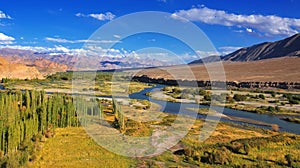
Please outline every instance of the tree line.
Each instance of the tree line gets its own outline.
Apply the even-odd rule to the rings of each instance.
[[[55,128],[76,127],[83,125],[87,125],[93,121],[100,121],[105,119],[105,115],[101,102],[97,99],[88,99],[85,97],[79,97],[74,98],[70,95],[61,93],[47,94],[43,91],[28,90],[24,91],[8,91],[0,92],[0,167],[4,167],[19,166],[25,164],[28,160],[32,160],[36,146],[36,142],[41,141],[42,137],[47,138],[53,136],[55,133]],[[113,113],[115,116],[114,126],[124,133],[125,129],[125,118],[122,112],[121,106],[113,98]],[[17,162],[17,164],[9,165],[13,162]]]
[[[3,156],[19,149],[21,144],[26,140],[31,138],[36,135],[39,134],[45,135],[50,129],[54,129],[58,127],[79,126],[75,109],[73,105],[73,100],[71,96],[63,94],[46,95],[44,91],[30,91],[26,90],[25,92],[17,91],[11,91],[0,93],[0,150]]]

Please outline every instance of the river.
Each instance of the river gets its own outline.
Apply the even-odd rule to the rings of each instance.
[[[245,111],[231,109],[229,108],[223,108],[214,106],[213,109],[217,111],[222,113],[222,108],[223,110],[223,114],[230,116],[238,117],[243,118],[254,120],[271,124],[276,124],[280,127],[280,131],[290,132],[291,133],[300,134],[300,125],[295,123],[288,122],[280,119],[275,116],[272,115],[262,114],[253,113]],[[156,103],[163,107],[160,111],[169,113],[176,114],[180,111],[186,114],[189,114],[196,113],[186,109],[189,108],[209,108],[209,106],[201,105],[199,105],[195,103],[188,103],[168,102],[163,100],[159,100],[153,99],[148,96],[145,95],[146,92],[152,92],[155,90],[165,87],[165,85],[161,85],[157,84],[155,87],[149,88],[145,88],[144,90],[129,95],[129,98],[145,100],[148,100],[154,103]],[[229,120],[225,118],[221,118],[221,121],[242,124],[247,124],[247,123],[242,122],[238,121]],[[271,127],[269,126],[265,126],[253,124],[248,124],[248,125],[264,128],[271,129]],[[204,118],[207,116],[199,114],[197,118]]]
[[[285,121],[278,118],[272,115],[262,114],[253,113],[245,111],[231,109],[229,108],[224,108],[214,106],[213,109],[225,115],[243,118],[254,120],[271,124],[276,124],[280,127],[280,131],[290,132],[291,133],[300,134],[300,124]],[[185,114],[189,114],[193,116],[195,115],[195,112],[189,110],[186,108],[209,108],[209,106],[201,105],[194,103],[188,103],[168,102],[163,100],[159,100],[153,99],[148,96],[146,96],[145,92],[152,92],[155,90],[165,87],[165,85],[157,84],[154,87],[150,88],[146,88],[142,91],[130,94],[129,97],[133,99],[148,100],[154,103],[158,104],[162,107],[161,111],[173,114],[178,114],[179,110],[180,111]],[[247,124],[253,126],[267,129],[271,129],[271,127],[267,126],[252,124],[247,123],[239,121],[230,120],[225,118],[221,118],[221,121],[240,124]],[[206,116],[204,115],[198,114],[197,118],[205,118]],[[0,90],[5,90],[5,89],[1,84],[0,86]],[[54,94],[51,92],[47,92],[47,94]],[[112,96],[107,96],[108,97],[112,98],[110,97]],[[223,112],[222,111],[223,108]]]

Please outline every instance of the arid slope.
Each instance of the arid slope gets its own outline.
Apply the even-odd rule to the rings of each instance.
[[[0,79],[5,78],[9,78],[28,79],[32,79],[37,78],[42,79],[43,77],[43,76],[35,67],[31,67],[20,64],[16,64],[10,63],[6,60],[4,58],[0,57]]]
[[[282,57],[280,58],[269,59],[257,61],[243,62],[223,62],[223,66],[225,71],[226,79],[228,81],[232,81],[245,82],[249,81],[256,82],[270,82],[268,81],[277,82],[300,82],[300,75],[299,71],[300,63],[300,57]],[[138,73],[137,76],[146,75],[153,78],[158,78],[173,79],[172,74],[177,76],[177,79],[184,79],[191,80],[195,78],[187,74],[185,69],[187,65],[181,65],[179,66],[173,66],[161,68],[156,68],[146,69]],[[193,64],[189,66],[193,72],[197,80],[210,80],[208,73],[206,68],[204,64]],[[218,76],[223,72],[215,69],[219,68],[213,68],[218,63],[210,63],[205,65],[211,68],[210,73],[213,73]]]

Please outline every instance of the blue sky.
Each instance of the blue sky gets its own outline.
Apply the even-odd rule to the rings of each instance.
[[[171,13],[174,19],[178,17],[183,17],[191,21],[199,27],[209,38],[220,53],[226,53],[241,47],[247,46],[267,41],[273,41],[287,37],[300,31],[300,1],[294,0],[238,0],[227,1],[219,0],[112,0],[108,1],[100,0],[53,0],[49,1],[27,0],[22,1],[18,0],[2,0],[0,4],[0,46],[24,49],[31,49],[39,51],[49,50],[49,52],[74,52],[81,47],[98,28],[112,20],[124,15],[135,12],[146,11],[159,11]],[[141,45],[136,48],[141,48],[154,43],[163,48],[175,41],[158,35],[153,34],[151,35],[144,35],[128,41],[117,49],[123,48],[126,50],[134,50],[136,49],[127,43],[134,43],[134,45]],[[185,47],[176,48],[182,53],[187,52]],[[116,39],[121,38],[116,35]]]

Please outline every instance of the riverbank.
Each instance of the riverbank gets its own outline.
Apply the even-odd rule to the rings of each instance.
[[[170,102],[185,103],[194,103],[196,104],[210,106],[210,105],[219,106],[236,110],[244,111],[253,113],[258,114],[262,114],[271,115],[276,117],[280,119],[285,119],[285,121],[293,122],[298,123],[295,119],[300,118],[300,104],[297,104],[300,97],[296,95],[294,95],[273,91],[261,91],[257,90],[251,91],[246,91],[234,90],[222,91],[202,90],[202,88],[180,87],[171,86],[167,86],[159,90],[157,90],[146,94],[154,99],[159,100]],[[225,104],[220,102],[223,99],[226,100]],[[212,92],[218,92],[213,95],[212,96]],[[288,119],[292,117],[292,120]]]
[[[206,80],[208,81],[200,80],[192,80],[178,79],[160,78],[150,77],[146,75],[142,75],[138,76],[134,76],[133,79],[135,81],[146,83],[162,84],[172,86],[177,86],[177,85],[190,87],[191,85],[192,87],[196,85],[200,87],[212,87],[210,86],[225,88],[223,87],[232,88],[250,88],[252,89],[259,88],[257,89],[268,88],[286,89],[295,90],[293,89],[299,90],[300,88],[300,83],[298,82],[264,82],[260,81],[256,82],[257,81],[249,82],[251,81],[247,82],[225,81],[214,81]]]
[[[187,108],[187,109],[198,113],[199,114],[207,116],[212,116],[224,118],[232,121],[236,121],[245,123],[257,125],[266,126],[271,127],[276,125],[272,124],[255,120],[239,117],[231,116],[227,115],[217,112],[213,111],[209,111],[209,109],[207,108],[197,108],[199,109],[193,108]]]

